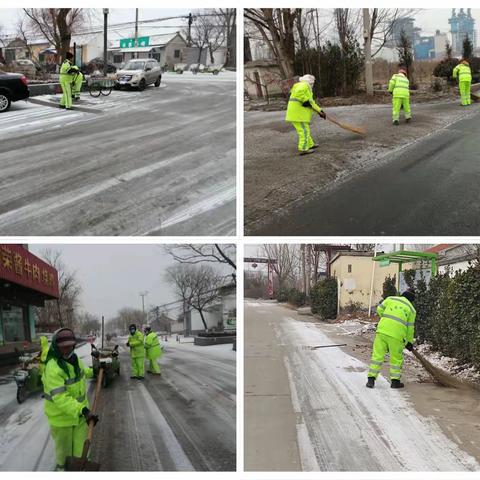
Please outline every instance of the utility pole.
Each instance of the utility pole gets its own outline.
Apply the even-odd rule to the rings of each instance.
[[[365,78],[366,92],[368,96],[373,96],[373,77],[371,55],[371,26],[369,9],[364,7],[363,12],[363,30],[364,42],[365,64]]]
[[[147,324],[146,320],[145,315],[145,298],[148,294],[149,293],[148,291],[144,291],[139,294],[141,296],[142,300],[142,310],[145,324],[146,322]]]
[[[108,7],[103,9],[104,19],[104,50],[104,54],[103,56],[104,64],[103,73],[105,77],[107,74],[107,65],[108,43],[108,35],[107,31],[108,27],[108,17],[109,11]]]
[[[187,42],[187,46],[191,47],[191,29],[193,22],[194,18],[192,15],[192,13],[189,13],[188,18],[188,31]]]
[[[136,8],[136,12],[135,27],[135,34],[134,47],[137,48],[138,46],[138,24],[139,10],[140,9]],[[138,52],[135,53],[135,58],[138,58]]]

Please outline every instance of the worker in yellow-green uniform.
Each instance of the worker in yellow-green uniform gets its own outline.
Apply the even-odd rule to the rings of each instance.
[[[377,308],[377,312],[380,318],[376,331],[368,374],[367,387],[373,388],[377,377],[380,372],[387,353],[389,353],[390,359],[390,372],[391,388],[403,388],[404,384],[400,382],[403,362],[403,350],[405,348],[412,352],[414,339],[414,325],[416,316],[416,312],[413,303],[415,299],[415,293],[407,289],[401,296],[391,296],[386,298]]]
[[[314,142],[311,136],[310,127],[311,119],[314,111],[324,119],[326,118],[326,114],[316,103],[313,97],[313,87],[315,80],[315,76],[307,74],[299,78],[299,81],[292,86],[290,92],[285,121],[293,124],[298,136],[298,150],[300,155],[312,153],[320,146]]]
[[[129,334],[127,345],[130,349],[131,363],[131,378],[142,379],[144,378],[145,368],[145,354],[144,337],[141,331],[137,329],[135,324],[131,324],[129,327]]]
[[[162,351],[157,334],[151,330],[151,326],[147,326],[144,328],[145,336],[145,345],[146,357],[149,362],[149,368],[148,372],[154,374],[161,375],[161,371],[157,361],[162,355]]]
[[[44,371],[47,357],[49,349],[49,345],[47,337],[43,336],[40,337],[40,342],[41,350],[39,360],[39,374],[42,375]]]
[[[72,100],[79,101],[84,77],[82,73],[77,65],[72,65],[70,70],[72,77],[71,89],[72,91]]]
[[[91,422],[98,423],[98,416],[90,412],[87,394],[87,385],[86,378],[93,378],[93,370],[85,366],[81,359],[74,352],[76,341],[73,331],[67,328],[61,328],[53,335],[51,345],[47,354],[45,369],[42,377],[45,402],[44,410],[47,417],[55,447],[56,464],[56,470],[61,471],[65,469],[65,461],[68,456],[81,457],[84,443],[88,433],[88,424]]]
[[[453,69],[453,75],[452,73],[454,79],[458,78],[459,87],[461,98],[461,105],[466,106],[471,104],[471,95],[470,91],[472,78],[470,66],[468,60],[462,59],[458,65]]]
[[[403,108],[405,119],[407,123],[411,120],[410,96],[409,85],[409,80],[407,76],[407,72],[405,68],[401,67],[398,71],[398,73],[393,75],[389,82],[388,90],[392,95],[392,119],[394,125],[399,125],[400,111]]]

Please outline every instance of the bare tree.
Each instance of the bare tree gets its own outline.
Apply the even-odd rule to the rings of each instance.
[[[299,263],[298,246],[287,244],[265,244],[263,247],[263,252],[266,257],[271,260],[276,260],[276,262],[272,263],[272,267],[277,277],[279,289],[281,289],[286,285],[288,281],[296,281],[296,270],[298,274]]]
[[[244,9],[244,17],[251,22],[260,33],[263,39],[270,49],[278,63],[283,78],[288,79],[294,77],[295,47],[295,22],[298,15],[298,9],[273,9]]]
[[[118,311],[117,315],[112,319],[108,320],[109,328],[113,329],[124,334],[128,332],[128,328],[130,324],[134,324],[140,327],[144,323],[145,315],[142,310],[134,308],[128,307],[124,307]]]
[[[210,57],[210,62],[214,64],[214,52],[226,43],[226,30],[221,23],[222,19],[216,14],[215,10],[208,10],[195,13],[195,20],[192,27],[190,40],[193,45],[198,48],[198,56],[197,63],[201,63],[202,52],[206,49]]]
[[[98,317],[87,312],[77,315],[77,328],[80,333],[85,335],[89,334],[93,332],[99,332],[101,328],[101,322]]]
[[[236,246],[233,244],[181,244],[177,245],[165,245],[163,248],[165,252],[172,256],[173,259],[180,263],[195,265],[196,264],[206,263],[223,264],[227,265],[233,269],[232,276],[234,282],[236,282]]]
[[[399,59],[400,64],[404,66],[407,72],[407,76],[410,82],[410,88],[415,88],[414,69],[414,58],[413,47],[412,43],[408,37],[403,29],[400,33],[400,37],[397,46],[397,51]]]
[[[217,274],[209,265],[195,265],[179,264],[167,269],[166,277],[168,281],[172,282],[175,288],[175,291],[180,300],[190,307],[199,312],[203,324],[206,332],[208,330],[208,326],[206,322],[204,313],[206,308],[216,300],[219,296],[219,288],[224,285],[224,277]]]
[[[59,289],[59,298],[54,300],[46,301],[44,308],[35,308],[38,326],[52,326],[56,328],[62,327],[75,328],[76,324],[75,311],[79,305],[79,297],[82,290],[76,276],[76,272],[68,270],[62,259],[62,255],[60,251],[56,250],[46,249],[41,253],[41,257],[50,265],[56,269],[58,273]]]
[[[88,18],[88,14],[85,9],[77,8],[27,8],[23,9],[28,20],[27,27],[34,33],[42,36],[53,45],[54,45],[62,62],[70,48],[72,34],[85,24]]]
[[[17,34],[18,38],[22,40],[28,53],[28,57],[29,59],[33,59],[33,52],[30,44],[27,37],[26,29],[26,25],[25,18],[21,18],[23,19],[20,19],[17,25]]]
[[[236,8],[220,8],[215,10],[218,16],[218,20],[225,31],[226,44],[227,52],[227,57],[225,65],[227,67],[236,67]]]

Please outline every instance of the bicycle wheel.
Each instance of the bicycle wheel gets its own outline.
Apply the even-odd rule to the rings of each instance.
[[[112,91],[112,87],[103,87],[101,90],[101,94],[104,96],[106,96],[110,95]]]
[[[89,92],[92,97],[99,97],[101,94],[101,87],[95,84],[91,84],[90,86],[89,84]]]

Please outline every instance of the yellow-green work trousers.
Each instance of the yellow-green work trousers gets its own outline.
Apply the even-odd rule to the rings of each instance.
[[[55,448],[56,464],[56,471],[64,471],[66,459],[69,456],[81,457],[84,443],[87,437],[88,431],[88,426],[86,420],[82,419],[78,426],[62,427],[50,426],[50,429]]]
[[[144,377],[145,369],[145,357],[141,356],[143,357],[132,357],[131,360],[131,376],[140,377]]]
[[[470,81],[463,81],[459,83],[459,87],[461,98],[461,105],[470,105],[471,103],[471,95],[470,91],[471,83]]]
[[[305,122],[291,122],[297,132],[298,138],[298,149],[300,152],[309,150],[315,144],[311,136],[310,129],[310,124]]]
[[[374,340],[370,366],[369,365],[368,377],[372,377],[376,379],[381,370],[383,364],[385,360],[385,356],[388,352],[390,355],[390,380],[400,380],[403,361],[404,342],[397,339],[381,333],[377,333]]]
[[[405,119],[410,119],[411,115],[410,102],[408,96],[407,98],[397,97],[393,97],[392,102],[392,119],[395,123],[395,121],[399,121],[401,108],[403,108]]]

